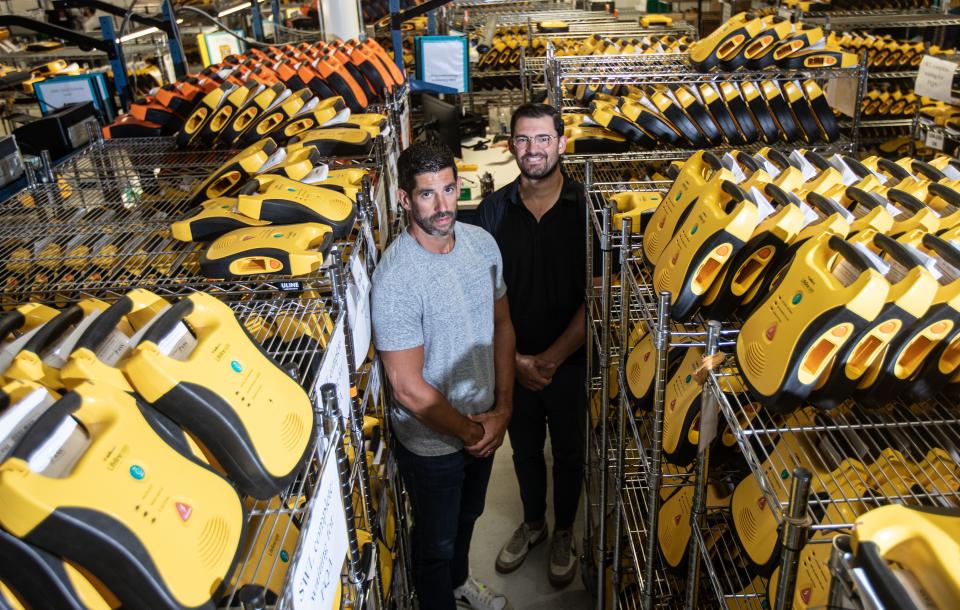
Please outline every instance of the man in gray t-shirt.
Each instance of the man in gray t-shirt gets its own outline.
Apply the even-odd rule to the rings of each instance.
[[[414,582],[421,610],[454,610],[458,601],[476,610],[509,610],[509,601],[469,576],[468,554],[474,523],[482,512],[495,450],[501,445],[512,411],[515,336],[510,318],[499,250],[493,238],[481,228],[456,223],[456,207],[460,189],[454,159],[448,149],[417,143],[403,152],[398,160],[398,201],[409,213],[410,225],[387,249],[373,275],[372,308],[374,339],[394,394],[390,414],[398,464],[411,499],[414,520],[413,537]]]

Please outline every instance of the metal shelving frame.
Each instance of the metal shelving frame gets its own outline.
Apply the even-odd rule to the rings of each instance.
[[[279,314],[302,321],[321,336],[325,314],[344,326],[352,401],[340,407],[349,415],[345,424],[326,394],[321,402],[314,376],[324,352],[300,347],[268,348],[278,360],[295,366],[325,424],[319,439],[324,445],[277,502],[256,502],[250,507],[250,532],[280,527],[280,514],[287,517],[281,539],[298,534],[291,524],[298,524],[304,532],[314,508],[314,495],[325,460],[336,459],[347,520],[349,548],[344,575],[345,593],[357,607],[385,608],[386,598],[374,544],[372,566],[362,566],[356,531],[359,525],[379,538],[379,519],[373,503],[371,476],[361,450],[350,470],[342,439],[349,438],[352,447],[363,447],[362,416],[382,402],[373,393],[369,379],[376,362],[356,369],[346,294],[351,271],[350,257],[364,256],[369,274],[375,259],[368,237],[375,214],[375,198],[390,190],[388,173],[382,171],[386,150],[398,145],[389,138],[379,137],[370,158],[329,160],[371,170],[357,198],[358,221],[349,237],[334,244],[325,267],[302,278],[260,276],[227,281],[203,278],[197,265],[200,247],[171,239],[168,224],[188,209],[191,188],[236,152],[227,150],[178,151],[169,137],[104,141],[94,132],[90,145],[56,168],[38,176],[30,172],[30,185],[0,205],[3,297],[5,307],[32,300],[61,305],[89,296],[112,301],[134,288],[147,288],[170,300],[203,290],[228,302],[240,320],[271,319]],[[297,552],[287,566],[249,553],[238,563],[237,574],[248,568],[268,580],[278,569],[294,570],[301,555]],[[408,570],[403,568],[407,546],[399,542],[394,582],[404,599],[401,608],[408,608]],[[278,608],[291,607],[289,578],[275,603]],[[362,499],[359,514],[354,514],[353,499],[355,489]],[[237,590],[232,590],[225,601],[227,606],[236,601]],[[394,503],[401,524],[401,503]],[[363,392],[354,391],[363,382],[367,382]]]
[[[851,149],[857,150],[862,99],[865,91],[867,75],[866,54],[862,55],[857,67],[810,70],[795,70],[777,69],[758,71],[712,72],[702,73],[694,69],[686,54],[586,56],[556,56],[549,47],[543,65],[548,97],[552,105],[563,111],[584,110],[565,93],[570,86],[598,84],[659,85],[693,85],[709,82],[742,82],[815,80],[822,84],[831,79],[857,79],[854,109],[849,137]],[[659,148],[655,151],[626,153],[636,160],[686,159],[694,150]]]

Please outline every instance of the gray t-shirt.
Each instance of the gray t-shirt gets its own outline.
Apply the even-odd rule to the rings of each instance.
[[[494,302],[506,293],[499,250],[492,236],[479,227],[456,222],[454,248],[447,254],[436,254],[423,249],[406,230],[387,248],[372,277],[372,318],[375,346],[379,351],[399,351],[423,345],[424,350],[423,378],[447,398],[454,408],[465,415],[487,412],[493,405],[495,397],[494,348]],[[419,422],[403,405],[394,404],[391,409],[393,433],[410,452],[425,456],[445,455],[461,450],[464,444],[457,438],[439,433]]]

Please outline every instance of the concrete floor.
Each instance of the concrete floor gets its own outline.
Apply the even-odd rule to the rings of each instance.
[[[569,586],[561,590],[556,589],[550,584],[547,576],[549,548],[549,538],[533,549],[521,567],[509,575],[501,575],[495,571],[496,556],[522,519],[522,509],[517,482],[512,463],[512,453],[508,438],[496,454],[484,512],[477,524],[471,545],[471,567],[473,575],[494,589],[505,594],[511,602],[515,610],[588,610],[591,606],[592,598],[583,585],[578,567],[577,575]],[[576,538],[578,550],[582,545],[582,506],[576,527]],[[549,443],[546,449],[548,471],[548,499],[552,498],[552,485],[549,480],[551,465]],[[552,500],[548,500],[548,525],[553,525]]]

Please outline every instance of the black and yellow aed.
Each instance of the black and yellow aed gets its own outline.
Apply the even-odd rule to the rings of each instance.
[[[736,358],[751,391],[767,409],[785,410],[795,406],[810,395],[824,371],[844,344],[866,327],[879,313],[889,289],[888,282],[864,253],[837,236],[825,233],[807,240],[798,250],[773,289],[757,306],[744,323],[736,344]],[[837,255],[844,258],[851,268],[851,277],[841,280],[831,269]]]
[[[275,101],[281,98],[287,90],[283,83],[278,83],[261,91],[248,100],[239,108],[221,134],[219,140],[230,145],[235,145],[239,139],[267,110],[271,108]]]
[[[223,235],[212,242],[200,257],[200,268],[204,276],[212,278],[231,278],[262,275],[282,275],[299,276],[312,274],[326,265],[329,251],[333,243],[333,233],[329,225],[318,223],[304,223],[277,227],[255,227],[235,230]]]
[[[0,466],[0,526],[20,539],[70,561],[98,579],[126,607],[173,608],[212,608],[226,579],[236,562],[245,527],[245,511],[238,493],[226,479],[173,448],[155,434],[150,422],[151,412],[138,409],[132,396],[110,386],[84,383],[62,397],[41,415]]]
[[[287,94],[285,90],[286,97],[279,96],[268,109],[261,114],[237,139],[237,143],[241,145],[249,145],[269,135],[276,129],[298,114],[313,97],[313,93],[307,87]]]
[[[329,226],[335,238],[341,238],[348,235],[353,226],[356,216],[354,201],[344,193],[318,185],[309,185],[278,175],[267,174],[254,177],[238,192],[237,209],[239,213],[257,220],[280,224],[311,223],[321,223]]]
[[[239,212],[237,208],[237,199],[230,197],[217,197],[203,202],[198,210],[189,212],[182,218],[171,224],[171,236],[177,240],[187,242],[194,242],[211,240],[238,229],[250,227],[263,227],[272,223],[249,217]]]
[[[341,157],[362,156],[369,154],[373,146],[373,141],[368,130],[354,127],[333,126],[327,128],[313,129],[299,133],[291,139],[287,146],[288,153],[304,147],[313,147],[322,155],[326,157],[335,156]]]
[[[235,155],[213,172],[191,192],[187,202],[192,205],[198,205],[204,201],[215,198],[229,196],[248,179],[259,171],[277,150],[277,145],[271,138],[264,138],[246,148]]]
[[[176,137],[178,147],[183,148],[188,146],[196,140],[203,129],[210,121],[227,99],[239,87],[230,81],[226,81],[203,96],[200,102],[183,124]]]
[[[152,406],[182,426],[214,458],[244,494],[260,498],[269,498],[280,492],[293,478],[308,455],[316,430],[312,405],[303,388],[280,368],[235,318],[228,305],[205,293],[195,293],[172,306],[152,324],[123,365],[124,373],[137,392]],[[168,356],[160,349],[164,339],[179,327],[184,321],[197,339],[197,346],[183,360]]]

